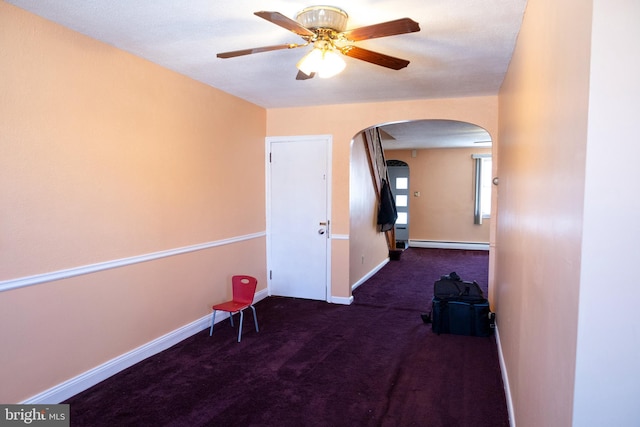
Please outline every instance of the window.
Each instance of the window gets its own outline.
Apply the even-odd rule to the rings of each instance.
[[[475,162],[475,183],[474,224],[482,224],[482,218],[490,218],[491,208],[491,194],[492,172],[492,159],[490,154],[475,154],[471,156]]]
[[[482,158],[481,161],[481,191],[480,189],[481,197],[481,210],[482,216],[486,218],[490,217],[491,211],[491,194],[492,172],[492,158]]]
[[[396,180],[396,189],[408,189],[408,178],[406,177],[397,177]]]
[[[408,222],[408,217],[407,212],[399,212],[397,213],[397,217],[396,224],[399,225],[406,225]]]

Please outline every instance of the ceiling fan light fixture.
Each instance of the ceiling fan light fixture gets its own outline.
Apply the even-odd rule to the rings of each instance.
[[[301,37],[306,43],[291,43],[218,53],[218,58],[230,58],[257,53],[289,49],[313,45],[313,49],[302,58],[296,65],[299,70],[295,80],[306,80],[318,74],[320,78],[329,78],[341,72],[347,66],[341,56],[343,55],[397,71],[409,65],[409,61],[355,46],[349,43],[376,38],[404,34],[420,31],[419,24],[408,17],[357,28],[345,32],[348,16],[344,10],[331,6],[312,6],[304,9],[297,14],[294,20],[276,11],[258,11],[253,14]]]
[[[305,55],[297,64],[296,67],[305,74],[309,76],[314,73],[319,69],[323,59],[323,51],[317,48],[313,48],[310,52]]]
[[[325,28],[333,29],[337,32],[343,32],[346,28],[348,17],[347,13],[343,10],[332,6],[312,6],[304,9],[296,15],[296,21],[303,26],[310,29]]]
[[[332,48],[325,46],[323,47],[315,47],[296,64],[297,68],[305,74],[309,76],[316,72],[320,78],[330,78],[342,72],[347,65],[340,55]]]
[[[321,78],[329,78],[334,76],[338,74],[343,71],[346,66],[345,62],[340,55],[334,50],[327,50],[323,52],[323,60],[321,66],[318,70],[318,76]]]

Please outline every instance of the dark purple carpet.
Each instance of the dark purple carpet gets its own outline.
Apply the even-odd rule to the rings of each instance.
[[[404,252],[399,261],[392,261],[354,292],[355,303],[350,306],[334,305],[323,302],[288,298],[270,297],[257,304],[260,333],[253,329],[251,312],[247,312],[242,342],[238,343],[228,321],[218,324],[213,337],[205,330],[69,399],[72,426],[442,426],[509,426],[495,339],[434,334],[421,320],[420,313],[428,311],[434,282],[441,274],[457,271],[465,280],[477,280],[486,291],[488,256],[486,252],[411,248]]]

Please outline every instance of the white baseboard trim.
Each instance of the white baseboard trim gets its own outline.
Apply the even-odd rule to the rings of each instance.
[[[499,329],[496,322],[495,329],[495,334],[500,366],[501,372],[504,385],[508,411],[510,427],[516,427],[515,415],[508,377],[508,374],[500,340]]]
[[[387,258],[375,267],[358,281],[352,285],[352,292],[358,287],[365,282],[374,275],[387,264],[390,260],[391,259]]]
[[[57,404],[87,389],[137,363],[160,352],[165,350],[205,329],[210,327],[211,313],[207,315],[120,356],[40,393],[20,403],[25,404]],[[256,292],[254,304],[267,297],[267,289]],[[218,312],[215,320],[216,324],[228,318],[228,313]]]
[[[427,248],[446,249],[455,249],[476,250],[480,250],[489,251],[489,243],[473,242],[456,242],[436,241],[414,240],[409,240],[409,247]]]
[[[341,297],[331,296],[329,301],[330,303],[346,305],[351,305],[353,302],[353,296],[347,297]]]

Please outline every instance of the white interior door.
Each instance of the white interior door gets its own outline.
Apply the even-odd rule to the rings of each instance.
[[[330,229],[329,231],[330,171],[331,136],[311,137],[267,138],[267,147],[269,151],[268,174],[268,263],[269,291],[271,295],[275,295],[320,300],[328,300],[329,276],[328,268]]]

